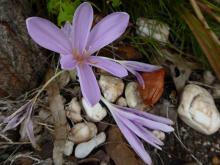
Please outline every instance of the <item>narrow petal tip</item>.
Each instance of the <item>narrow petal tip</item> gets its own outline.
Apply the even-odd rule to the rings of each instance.
[[[105,17],[98,23],[94,26],[89,35],[89,36],[87,44],[86,49],[89,53],[90,54],[92,54],[99,50],[105,46],[111,43],[122,35],[125,31],[128,25],[129,20],[129,16],[127,13],[123,12],[115,12]]]
[[[127,22],[128,23],[130,18],[129,14],[125,12],[118,12],[123,15],[124,15],[125,18],[124,18]]]
[[[167,133],[173,132],[174,130],[174,128],[170,126],[167,126],[165,129],[164,127],[162,131],[166,132]]]
[[[76,10],[74,14],[72,26],[73,26],[72,32],[71,30],[72,46],[73,48],[78,50],[80,54],[83,54],[89,35],[93,20],[93,10],[91,5],[87,2],[83,3],[76,9]]]
[[[58,53],[62,54],[66,54],[71,53],[72,48],[69,40],[66,36],[61,29],[60,29],[53,23],[46,19],[38,17],[30,17],[26,19],[26,22],[27,30],[32,39],[39,45],[45,48]]]
[[[77,73],[79,78],[81,89],[83,96],[88,103],[92,106],[93,106],[99,102],[101,98],[101,93],[95,76],[93,72],[91,67],[89,65],[85,64],[75,67],[77,68]]]
[[[115,63],[112,59],[100,57],[101,56],[90,56],[89,61],[90,61],[89,64],[96,67],[100,68],[112,74],[113,75],[121,78],[126,76],[128,75],[128,71],[120,64],[116,62]]]

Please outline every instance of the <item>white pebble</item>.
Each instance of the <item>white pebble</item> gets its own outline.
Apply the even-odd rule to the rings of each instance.
[[[124,88],[124,84],[122,80],[118,78],[111,76],[107,76],[101,75],[100,77],[99,84],[103,94],[106,99],[111,102],[115,102],[119,96],[121,96],[123,92]]]
[[[220,98],[220,84],[214,84],[213,86],[214,88],[212,90],[212,94],[214,98]]]
[[[125,90],[125,95],[126,101],[129,107],[133,108],[137,108],[142,107],[143,104],[144,106],[143,100],[140,95],[139,91],[138,90],[138,83],[134,82],[131,82],[127,84]]]
[[[197,85],[191,84],[185,87],[183,92],[178,110],[179,117],[188,125],[198,131],[204,134],[209,135],[214,133],[219,129],[220,125],[220,115],[216,107],[213,99],[209,92],[205,89]]]
[[[90,154],[94,148],[95,148],[99,145],[105,142],[106,138],[106,136],[104,132],[99,133],[96,137],[95,137],[89,141],[87,142],[81,143],[76,146],[75,152],[75,156],[76,158],[80,158],[80,159],[84,158]]]
[[[153,130],[153,132],[152,132],[154,136],[163,141],[164,139],[165,141],[165,133],[161,131],[157,130]]]
[[[204,83],[205,83],[209,85],[213,83],[215,79],[215,77],[212,73],[212,72],[208,70],[204,72],[203,75]]]
[[[94,137],[97,133],[97,128],[95,124],[93,123],[88,122],[86,123],[79,123],[75,125],[74,126],[69,133],[68,138],[70,140],[77,144],[83,142],[87,141]]]
[[[125,107],[127,106],[127,102],[125,98],[123,97],[122,97],[118,98],[118,100],[116,102],[117,105]]]
[[[73,151],[74,143],[71,141],[67,140],[65,144],[64,150],[64,154],[67,156],[70,156],[71,155]]]
[[[101,121],[107,114],[107,112],[105,108],[100,105],[102,104],[98,103],[92,107],[86,102],[84,98],[82,98],[82,104],[86,113],[87,116],[90,121],[97,122]]]
[[[81,106],[77,100],[77,99],[78,98],[74,97],[69,104],[66,111],[66,115],[70,120],[74,122],[78,122],[82,121],[83,117],[82,119],[81,112]]]
[[[170,27],[166,24],[162,22],[155,20],[143,18],[138,18],[136,24],[137,24],[137,28],[136,33],[141,36],[144,37],[150,37],[162,42],[166,42],[167,44],[168,40]]]

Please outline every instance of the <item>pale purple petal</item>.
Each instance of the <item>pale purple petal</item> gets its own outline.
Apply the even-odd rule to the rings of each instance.
[[[160,69],[161,67],[154,65],[144,63],[135,61],[120,61],[121,63],[127,67],[132,69],[133,70],[143,72],[150,72]]]
[[[10,120],[16,116],[18,115],[19,117],[20,114],[24,114],[26,110],[31,108],[31,102],[27,102],[27,103],[23,105],[17,110],[12,114],[6,118],[4,119],[4,123],[10,122],[8,121]]]
[[[143,88],[145,88],[145,84],[144,80],[141,75],[142,74],[137,73],[139,72],[134,72],[136,73],[134,74],[137,79],[139,83],[142,87]]]
[[[130,132],[125,132],[128,130],[125,130],[124,133],[126,135],[124,135],[127,140],[131,146],[134,150],[139,156],[146,164],[151,165],[153,164],[150,156],[145,149],[143,144],[137,136]]]
[[[144,126],[153,130],[160,130],[166,132],[172,132],[173,130],[173,128],[172,127],[162,123],[151,120],[137,115],[133,113],[128,112],[126,111],[118,110],[117,114],[118,113],[119,113],[126,118],[131,120]]]
[[[41,46],[48,49],[61,54],[70,54],[72,51],[71,44],[69,40],[63,32],[55,25],[51,22],[45,19],[38,17],[31,17],[27,19],[26,18],[26,23],[29,35],[31,36],[33,40]]]
[[[64,70],[71,70],[75,69],[77,62],[78,61],[74,60],[72,55],[62,55],[60,56],[60,60],[61,68]]]
[[[72,23],[73,28],[71,36],[73,43],[72,41],[73,48],[77,51],[82,55],[84,52],[88,38],[90,30],[92,25],[93,19],[93,10],[90,4],[86,2],[84,2],[78,7],[74,15],[73,20],[73,25]]]
[[[89,64],[96,67],[100,68],[118,77],[124,77],[128,75],[128,73],[126,69],[121,65],[115,62],[110,59],[97,56],[90,56],[89,59]]]
[[[133,74],[137,79],[140,85],[144,88],[145,88],[145,84],[144,80],[141,75],[142,74],[140,74],[137,72],[128,67],[127,66],[127,70]]]
[[[153,142],[156,144],[160,145],[161,146],[165,144],[159,139],[153,135],[153,133],[146,128],[142,126],[138,123],[134,122],[134,124],[138,127],[139,127],[140,130],[146,134],[147,134],[148,138]]]
[[[66,38],[69,38],[72,30],[72,25],[68,22],[65,23],[65,24],[61,29],[63,33],[68,37]]]
[[[147,128],[154,130],[155,124],[158,129],[155,130],[161,130],[160,126],[161,127],[163,132],[165,128],[168,133],[171,130],[173,130],[173,128],[165,124],[151,120],[149,120],[147,116],[149,115],[149,118],[152,118],[156,120],[161,119],[162,119],[163,122],[172,124],[172,121],[166,119],[162,117],[158,117],[154,115],[146,113],[147,112],[141,112],[139,115],[139,110],[137,114],[135,114],[136,110],[129,108],[127,108],[116,105],[110,103],[102,97],[102,100],[108,108],[124,136],[135,151],[147,164],[152,164],[152,161],[149,155],[146,151],[138,136],[150,144],[159,149],[161,149],[160,146],[163,145],[163,142],[154,136],[151,131],[150,132]]]
[[[33,128],[33,124],[32,120],[29,120],[27,123],[26,127],[25,125],[26,129],[26,134],[33,146],[36,146],[36,142],[33,129],[35,128]]]
[[[82,93],[86,101],[92,106],[93,106],[97,103],[98,103],[101,97],[101,95],[99,87],[95,76],[93,72],[91,67],[89,65],[85,64],[81,64],[76,67],[77,68],[77,72],[79,79]]]
[[[129,21],[129,16],[127,13],[123,12],[116,12],[109,15],[104,18],[97,24],[95,26],[90,33],[86,48],[89,54],[93,54],[95,52],[99,50],[105,46],[109,44],[121,36],[125,31]]]
[[[30,102],[28,102],[22,106],[12,114],[6,118],[4,119],[3,123],[7,124],[3,131],[4,132],[8,130],[12,129],[16,127],[20,124],[27,118],[28,114],[32,112],[32,103]]]
[[[162,117],[149,113],[145,112],[130,108],[120,106],[116,105],[117,108],[122,109],[125,111],[128,111],[135,114],[139,115],[139,116],[147,118],[158,122],[170,125],[174,124],[173,123],[173,121],[167,118]]]
[[[3,132],[7,132],[5,131],[15,128],[20,124],[21,124],[22,121],[23,123],[24,118],[25,120],[26,115],[22,113],[23,114],[18,114],[12,118],[8,121],[6,126],[3,130]]]
[[[143,145],[143,144],[137,136],[133,133],[132,132],[129,128],[129,127],[124,124],[116,115],[113,111],[115,110],[112,109],[111,111],[114,118],[117,124],[124,136],[126,138],[128,142],[135,151],[142,159],[144,162],[150,165],[152,164],[152,161],[149,155],[146,151]]]
[[[148,143],[156,148],[161,150],[161,147],[160,147],[152,141],[151,135],[150,137],[147,133],[146,135],[146,132],[142,130],[134,124],[124,116],[122,116],[118,114],[117,116],[125,125],[129,126],[129,129],[134,132],[137,136],[141,138]]]

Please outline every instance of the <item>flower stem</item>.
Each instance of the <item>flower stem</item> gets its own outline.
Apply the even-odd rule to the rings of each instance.
[[[58,72],[47,81],[38,92],[33,99],[33,104],[34,104],[39,96],[51,82],[56,78],[61,75],[64,71],[65,70],[62,70]]]

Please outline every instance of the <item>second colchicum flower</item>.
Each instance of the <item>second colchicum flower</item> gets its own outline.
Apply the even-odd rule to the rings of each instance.
[[[174,124],[171,120],[148,113],[144,112],[134,109],[120,106],[110,103],[105,99],[102,96],[102,99],[101,99],[108,108],[110,111],[117,124],[124,136],[127,140],[128,142],[137,154],[141,157],[144,162],[150,165],[152,164],[152,161],[149,155],[146,151],[143,144],[139,138],[143,139],[143,140],[156,148],[161,150],[161,147],[164,143],[152,134],[152,130],[158,130],[169,133],[173,131],[174,130],[170,125]]]
[[[30,101],[29,101],[12,114],[6,118],[4,119],[3,123],[6,124],[7,124],[3,130],[3,132],[10,130],[15,128],[22,123],[24,123],[24,126],[21,132],[21,137],[22,139],[26,137],[28,137],[31,142],[33,146],[36,146],[36,143],[33,130],[33,123],[32,119],[33,107],[33,103]]]
[[[27,28],[30,35],[34,41],[43,47],[58,53],[60,54],[60,62],[62,69],[67,70],[72,70],[76,68],[80,83],[82,93],[87,102],[94,106],[99,100],[101,96],[99,87],[94,74],[92,70],[91,65],[105,70],[118,77],[122,77],[127,76],[128,73],[126,69],[119,64],[111,60],[104,58],[96,56],[92,56],[94,53],[115,40],[121,36],[124,32],[128,24],[129,19],[129,15],[124,12],[116,12],[109,15],[104,18],[97,24],[91,30],[93,19],[93,10],[90,4],[85,2],[80,5],[77,9],[74,15],[72,24],[68,23],[61,29],[60,29],[55,25],[51,22],[45,19],[37,17],[31,17],[26,20]]]

